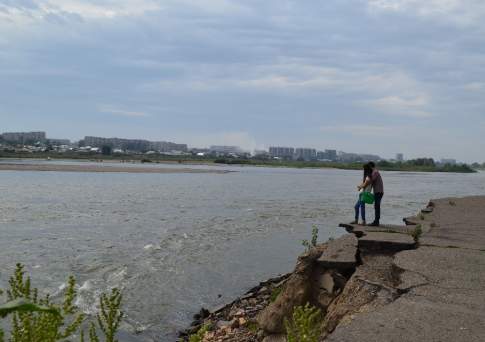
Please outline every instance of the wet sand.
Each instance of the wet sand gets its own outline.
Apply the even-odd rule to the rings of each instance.
[[[178,173],[214,173],[221,174],[231,172],[227,170],[192,169],[190,168],[179,168],[145,167],[130,167],[106,165],[69,165],[51,164],[53,165],[45,164],[17,164],[13,163],[11,164],[0,164],[0,171],[40,171],[47,172],[45,171],[56,172],[90,172],[113,173],[147,173],[164,174],[171,173],[169,174]]]

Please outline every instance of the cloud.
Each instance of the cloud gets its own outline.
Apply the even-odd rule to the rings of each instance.
[[[480,0],[428,0],[424,1],[420,0],[369,0],[368,4],[370,11],[385,12],[405,13],[424,18],[431,18],[435,20],[454,23],[461,26],[478,25],[485,14],[485,3]]]
[[[350,125],[339,125],[321,126],[320,129],[321,132],[330,133],[336,133],[341,134],[363,136],[367,137],[374,136],[387,136],[389,137],[395,134],[397,130],[401,130],[402,128],[398,126],[384,126],[380,125],[358,124],[352,124]]]
[[[129,117],[137,118],[138,117],[147,117],[150,115],[146,113],[138,111],[131,111],[119,109],[109,106],[100,106],[99,108],[99,112],[104,113],[110,114],[118,116]]]
[[[429,102],[428,98],[423,95],[419,95],[419,96],[408,98],[397,96],[388,96],[380,98],[373,100],[365,101],[368,105],[386,114],[419,118],[428,118],[434,116],[433,114],[426,111],[425,109]]]

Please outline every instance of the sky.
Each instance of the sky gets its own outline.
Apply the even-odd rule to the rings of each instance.
[[[407,158],[423,157],[452,158],[468,162],[485,160],[485,12],[485,0],[183,0],[0,0],[0,131],[45,130],[51,138],[79,139],[88,135],[174,141],[200,147],[219,144],[238,145],[248,150],[280,146],[307,147],[376,154],[390,158],[400,151]]]

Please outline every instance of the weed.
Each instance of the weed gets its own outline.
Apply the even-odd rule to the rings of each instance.
[[[74,304],[77,296],[74,277],[69,277],[63,303],[59,305],[52,303],[49,294],[39,299],[38,289],[31,286],[31,278],[25,275],[23,264],[17,264],[14,273],[10,278],[9,283],[10,287],[6,292],[8,302],[0,306],[0,318],[11,315],[9,342],[52,342],[70,340],[79,330],[86,317]],[[121,295],[116,288],[110,297],[102,294],[101,301],[102,311],[97,320],[105,323],[100,327],[104,334],[106,342],[116,342],[115,337],[122,314],[120,310],[121,304]],[[95,327],[92,322],[89,332],[90,342],[100,342],[96,334]],[[6,333],[0,329],[0,342],[4,340]],[[84,342],[84,332],[80,330],[80,341]],[[116,296],[112,297],[114,292]]]
[[[270,296],[270,302],[275,302],[278,297],[281,293],[282,291],[282,287],[275,287],[272,291],[271,295]]]
[[[319,231],[317,227],[315,226],[313,226],[312,233],[312,238],[310,243],[308,240],[302,240],[302,244],[307,250],[308,251],[317,246],[318,240],[318,235]]]
[[[204,338],[205,335],[211,328],[210,324],[204,324],[197,332],[189,337],[189,342],[201,342]]]
[[[421,236],[423,232],[422,233],[422,228],[420,224],[419,223],[411,233],[411,235],[416,243],[418,243]]]
[[[250,321],[246,324],[246,328],[253,333],[257,333],[259,329],[259,325],[254,321]]]
[[[285,320],[285,325],[287,336],[287,342],[317,342],[319,339],[322,331],[321,326],[322,316],[320,310],[308,303],[304,306],[299,306],[294,309],[291,321]]]
[[[456,206],[456,202],[452,200],[450,200],[449,203],[449,205],[454,206]]]

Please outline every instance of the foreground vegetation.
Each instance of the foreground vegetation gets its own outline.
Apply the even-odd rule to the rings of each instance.
[[[0,289],[0,296],[6,293],[7,302],[0,305],[0,318],[12,317],[8,325],[9,329],[7,333],[0,327],[0,342],[4,342],[6,337],[9,342],[45,342],[72,341],[74,337],[79,337],[80,342],[87,341],[86,334],[90,342],[100,342],[99,332],[106,342],[117,342],[115,335],[119,327],[123,314],[121,307],[122,296],[118,289],[114,289],[108,294],[102,294],[99,300],[100,312],[96,316],[96,323],[88,320],[85,314],[79,311],[75,304],[77,296],[75,278],[69,277],[62,304],[52,303],[49,293],[41,298],[37,288],[32,286],[30,277],[25,275],[23,264],[17,264],[14,274],[10,278],[9,282],[10,288],[4,292]],[[87,327],[87,333],[83,330]]]

